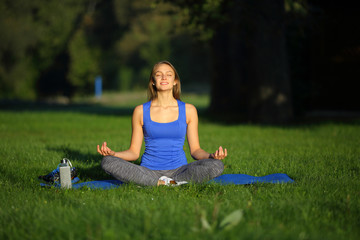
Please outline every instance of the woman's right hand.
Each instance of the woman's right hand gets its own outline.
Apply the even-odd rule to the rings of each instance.
[[[102,155],[105,156],[113,156],[115,155],[115,151],[111,150],[108,146],[107,148],[107,144],[108,143],[104,142],[101,147],[101,149],[99,145],[97,145],[97,152]]]
[[[227,151],[226,147],[224,150],[222,147],[221,145],[218,150],[215,151],[217,152],[210,154],[209,158],[217,159],[219,160],[223,160],[226,156],[227,158]]]

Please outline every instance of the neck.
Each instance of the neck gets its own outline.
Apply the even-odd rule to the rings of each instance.
[[[159,106],[168,106],[176,104],[176,100],[173,96],[172,92],[158,92],[157,98],[155,99],[154,100],[155,104]]]

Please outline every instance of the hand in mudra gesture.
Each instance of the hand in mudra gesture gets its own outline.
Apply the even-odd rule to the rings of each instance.
[[[221,160],[223,160],[227,155],[227,150],[226,148],[224,149],[220,146],[218,150],[217,149],[215,153],[210,154],[210,158]]]
[[[107,144],[108,143],[104,142],[101,147],[101,149],[99,145],[97,145],[97,152],[102,155],[105,156],[113,156],[115,155],[115,151],[111,150],[108,146],[107,148]]]

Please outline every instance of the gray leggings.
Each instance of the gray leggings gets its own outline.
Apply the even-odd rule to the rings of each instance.
[[[214,159],[208,159],[198,160],[188,164],[172,170],[151,170],[147,168],[113,156],[105,156],[102,161],[101,165],[105,172],[111,175],[115,178],[123,182],[132,182],[140,185],[149,186],[156,186],[160,177],[165,176],[169,177],[177,181],[184,181],[198,183],[207,181],[221,175],[224,169],[224,165],[222,161]]]

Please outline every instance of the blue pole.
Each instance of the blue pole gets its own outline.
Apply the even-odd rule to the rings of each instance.
[[[101,76],[97,76],[95,79],[95,97],[97,98],[101,98],[102,94],[102,78]]]

